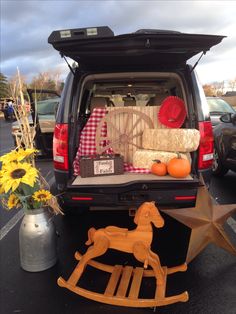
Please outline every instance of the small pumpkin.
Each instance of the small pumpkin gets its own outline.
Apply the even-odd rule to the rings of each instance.
[[[167,165],[159,160],[153,160],[154,162],[151,167],[151,173],[152,173],[159,176],[165,176],[167,173]]]
[[[190,174],[191,170],[191,165],[189,161],[189,160],[182,158],[180,154],[178,153],[177,152],[177,157],[172,158],[168,163],[167,166],[167,170],[170,176],[177,178],[184,178]]]

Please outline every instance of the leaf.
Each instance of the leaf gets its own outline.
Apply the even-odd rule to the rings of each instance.
[[[33,208],[38,209],[43,207],[43,202],[38,202],[32,199],[32,204]]]
[[[33,186],[35,187],[32,187],[24,183],[21,183],[20,187],[25,197],[26,196],[31,196],[37,189],[37,187]]]

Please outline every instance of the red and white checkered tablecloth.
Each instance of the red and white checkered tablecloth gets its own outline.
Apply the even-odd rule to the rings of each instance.
[[[74,175],[79,175],[80,173],[79,164],[81,156],[94,156],[97,154],[96,149],[96,144],[95,140],[96,136],[96,130],[98,125],[101,120],[107,113],[105,108],[95,108],[89,118],[86,124],[81,133],[80,143],[75,159],[73,163],[74,171]],[[149,169],[139,168],[135,168],[132,164],[128,163],[124,163],[124,171],[128,172],[139,173],[150,173]],[[101,130],[101,135],[102,137],[106,136],[107,132],[107,128],[105,122]],[[103,153],[112,154],[113,152],[111,148]],[[104,142],[100,144],[104,146],[108,143]]]

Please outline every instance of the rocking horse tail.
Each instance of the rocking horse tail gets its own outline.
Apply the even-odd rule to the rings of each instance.
[[[96,229],[92,227],[92,229],[91,227],[88,231],[88,240],[84,243],[87,245],[89,245],[93,243],[94,233],[95,235]]]

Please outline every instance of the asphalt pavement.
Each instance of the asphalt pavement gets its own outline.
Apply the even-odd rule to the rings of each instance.
[[[144,314],[153,312],[154,308],[131,308],[107,305],[86,299],[58,286],[57,279],[60,275],[67,280],[77,263],[73,254],[78,250],[83,254],[86,249],[87,231],[91,226],[98,227],[109,225],[116,225],[122,227],[126,227],[130,229],[134,227],[133,217],[129,217],[127,212],[121,211],[95,211],[77,215],[55,216],[54,221],[58,234],[58,260],[56,265],[45,271],[34,273],[25,271],[20,267],[18,235],[21,220],[19,212],[7,212],[0,208],[1,232],[7,224],[8,230],[0,242],[0,314],[16,313],[33,314],[94,314],[122,314]],[[156,313],[181,314],[236,314],[236,257],[214,245],[210,245],[190,263],[186,272],[170,275],[167,284],[167,294],[170,295],[182,292],[186,290],[189,294],[189,301],[185,303],[178,303],[156,309]],[[213,179],[210,190],[219,203],[236,203],[236,173],[230,172],[222,179]],[[107,280],[107,276],[104,272],[96,270],[89,266],[81,279],[81,283],[86,288],[96,291],[103,289]],[[118,254],[114,251],[110,251],[99,259],[102,262],[113,265],[119,263],[126,265],[134,262],[128,254]],[[157,231],[157,244],[155,248],[163,257],[162,263],[169,264],[168,257],[161,253],[172,249],[179,240],[175,238],[165,243],[163,233]],[[12,144],[9,134],[10,125],[1,120],[0,125],[1,155],[9,150]],[[49,182],[53,182],[52,165],[50,161],[39,161],[37,164]],[[150,277],[141,288],[147,297],[153,297],[155,282]],[[225,224],[225,229],[232,242],[236,247],[236,229],[233,222],[232,226]],[[180,256],[176,262],[180,263],[184,262],[184,257]],[[9,226],[12,220],[11,229]]]

